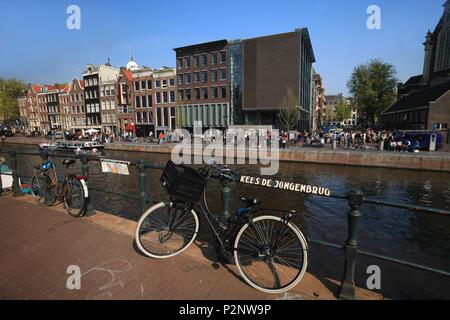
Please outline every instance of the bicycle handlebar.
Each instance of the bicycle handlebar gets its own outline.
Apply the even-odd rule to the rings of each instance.
[[[225,165],[209,164],[208,165],[203,167],[198,170],[199,173],[206,178],[211,178],[221,180],[226,180],[233,183],[234,182],[239,182],[240,180],[241,175],[237,172],[232,170]]]

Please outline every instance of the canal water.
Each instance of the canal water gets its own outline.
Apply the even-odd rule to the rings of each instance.
[[[388,169],[365,168],[335,165],[322,165],[282,162],[280,166],[279,174],[273,179],[330,188],[332,192],[345,193],[359,188],[366,197],[385,201],[440,208],[450,210],[450,173]],[[427,266],[450,271],[450,217],[372,205],[362,205],[362,216],[358,235],[361,249]],[[348,204],[345,200],[307,196],[293,192],[239,184],[233,190],[231,209],[241,206],[238,195],[261,198],[263,208],[278,209],[295,209],[300,213],[294,221],[309,238],[342,244],[346,241]],[[356,270],[356,285],[366,288],[367,268],[372,265],[381,267],[381,290],[376,290],[387,298],[402,299],[450,299],[450,278],[427,271],[418,271],[412,268],[359,255]],[[141,213],[137,169],[130,166],[130,176],[102,174],[99,163],[90,164],[90,187],[94,188],[91,201],[95,208],[137,221]],[[328,248],[318,245],[311,245],[309,271],[331,289],[336,287],[332,280],[342,279],[344,262],[342,251]],[[105,156],[110,159],[133,161],[141,159],[165,165],[170,155],[120,151],[105,151]],[[147,189],[154,200],[168,199],[159,181],[161,172],[156,170],[148,170]],[[25,180],[32,175],[33,165],[40,162],[39,156],[18,156],[19,173]],[[207,193],[211,209],[215,212],[220,212],[220,184],[211,181],[208,185]],[[259,167],[254,165],[230,166],[244,175],[259,176]],[[2,151],[15,150],[35,153],[38,149],[33,146],[1,144]],[[78,163],[73,171],[82,172]],[[61,169],[61,158],[57,164]],[[112,193],[122,193],[118,196]],[[205,224],[202,228],[207,231]]]

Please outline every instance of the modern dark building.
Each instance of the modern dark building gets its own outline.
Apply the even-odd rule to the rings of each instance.
[[[194,120],[202,120],[204,127],[226,128],[230,125],[271,125],[276,128],[281,126],[278,119],[281,101],[290,87],[298,96],[300,117],[298,129],[309,129],[311,120],[312,94],[312,65],[315,59],[307,28],[286,33],[255,38],[229,41],[223,40],[175,49],[177,60],[178,94],[177,119],[179,127],[191,127]]]

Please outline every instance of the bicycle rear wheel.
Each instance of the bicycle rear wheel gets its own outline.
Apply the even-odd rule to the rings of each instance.
[[[239,231],[236,237],[234,247],[234,255],[238,271],[247,283],[258,290],[268,293],[281,293],[292,289],[303,277],[307,267],[307,243],[301,231],[294,225],[281,218],[273,216],[261,216],[254,219],[243,226]]]
[[[138,223],[135,235],[135,240],[138,247],[144,254],[150,257],[160,259],[172,257],[184,251],[194,240],[197,235],[199,228],[199,220],[197,215],[194,210],[190,210],[173,207],[170,203],[165,203],[161,202],[151,208],[143,214]]]
[[[50,206],[54,204],[57,198],[56,193],[56,185],[53,180],[49,173],[45,172],[40,172],[32,177],[31,184],[31,192],[35,200],[39,205],[44,206]]]
[[[67,182],[67,189],[66,193],[64,197],[64,205],[66,210],[71,216],[76,217],[80,217],[84,215],[87,207],[87,203],[83,186],[80,180],[79,180],[74,176],[69,176]]]

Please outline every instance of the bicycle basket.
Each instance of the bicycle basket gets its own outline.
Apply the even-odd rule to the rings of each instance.
[[[172,161],[168,161],[160,179],[168,194],[180,200],[192,202],[197,202],[202,195],[205,185],[205,179],[192,168],[181,165],[175,165]]]

